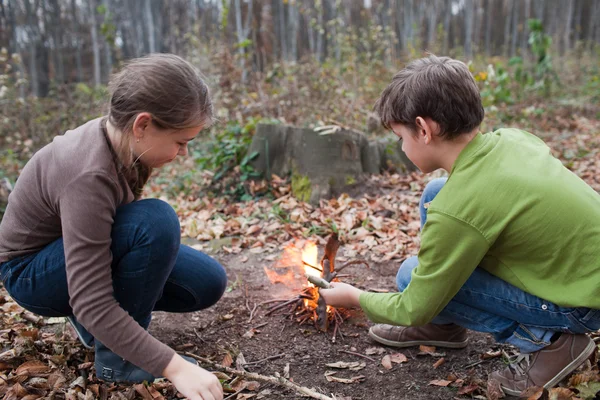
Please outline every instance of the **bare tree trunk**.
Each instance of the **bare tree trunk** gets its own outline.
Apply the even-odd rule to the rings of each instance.
[[[29,0],[24,1],[27,21],[27,29],[29,45],[29,71],[31,92],[35,96],[39,96],[39,84],[38,71],[36,62],[37,56],[37,42],[39,39],[39,27],[37,17],[38,1],[34,2],[33,10]]]
[[[513,0],[506,0],[505,7],[505,14],[504,12],[505,17],[504,44],[504,54],[507,55],[509,54],[510,44],[509,39],[510,41],[510,32],[511,20],[513,4]]]
[[[451,12],[451,4],[450,2],[446,2],[446,4],[444,14],[444,36],[443,51],[444,55],[447,55],[449,51],[450,32]]]
[[[524,0],[524,16],[523,33],[523,37],[521,41],[521,55],[524,59],[526,57],[527,53],[529,34],[529,26],[528,22],[530,18],[530,0]]]
[[[55,73],[55,79],[61,84],[65,82],[65,76],[63,58],[61,27],[62,26],[60,18],[61,13],[60,6],[57,0],[49,0],[46,4],[49,8],[49,10],[44,10],[51,22],[47,25],[51,31],[52,43],[52,55]]]
[[[77,75],[77,81],[82,83],[83,79],[82,58],[82,54],[81,47],[82,49],[79,24],[79,20],[77,10],[76,0],[71,0],[72,28],[73,41],[75,42],[76,51],[75,56]]]
[[[101,75],[100,52],[100,47],[99,43],[97,22],[96,7],[95,0],[91,0],[91,4],[89,4],[89,14],[91,21],[91,28],[90,26],[91,33],[93,53],[94,67],[93,69],[94,73],[94,85],[98,87],[101,83]]]
[[[104,41],[105,59],[106,75],[105,81],[108,82],[110,78],[112,71],[113,65],[112,48],[113,44],[111,39],[105,37]],[[103,4],[105,8],[104,13],[104,19],[105,23],[112,23],[111,18],[111,7],[110,0],[102,0]]]
[[[292,61],[298,61],[298,33],[299,17],[299,13],[296,4],[292,2],[288,2],[288,20],[290,28],[290,57]]]
[[[593,1],[591,10],[588,28],[588,33],[587,37],[588,43],[588,50],[592,50],[594,46],[595,38],[595,31],[597,22],[600,16],[598,10],[600,9],[598,1]]]
[[[286,5],[286,3],[282,1],[279,4],[279,42],[281,46],[281,55],[282,59],[287,61],[289,58],[286,33],[285,24],[285,12],[284,8]]]
[[[492,24],[492,19],[493,9],[492,5],[494,0],[486,0],[486,4],[484,9],[485,17],[485,26],[486,24],[485,33],[485,49],[486,55],[490,56],[492,54],[491,49]]]
[[[467,59],[471,59],[473,55],[472,50],[473,25],[473,9],[474,7],[473,0],[465,0],[465,41],[464,46],[465,56]]]
[[[436,26],[437,12],[439,5],[439,0],[434,0],[429,4],[427,9],[428,17],[428,27],[427,48],[432,49],[435,43],[436,37]]]
[[[574,7],[573,6],[574,0],[572,0],[567,2],[567,8],[565,24],[564,39],[564,53],[570,52],[571,47],[571,34],[573,14]]]
[[[14,6],[10,1],[7,5],[8,11],[8,24],[11,28],[12,44],[11,53],[21,54],[21,46],[17,35],[16,22],[16,17],[15,13]],[[21,82],[24,82],[26,73],[24,63],[20,56],[17,64],[18,74],[18,81]],[[25,84],[19,83],[19,98],[24,99],[26,95],[25,90]]]
[[[146,0],[144,9],[145,15],[144,13],[146,25],[148,32],[148,37],[149,53],[156,53],[155,31],[154,24],[154,20],[152,12],[152,6],[151,1]]]
[[[320,1],[315,2],[316,6],[317,16],[317,39],[316,46],[317,60],[321,63],[324,59],[324,38],[325,34],[324,17],[324,4]]]
[[[516,56],[516,51],[518,39],[519,13],[520,15],[519,11],[521,3],[520,1],[515,2],[517,3],[513,3],[513,13],[512,18],[513,16],[512,29],[511,46],[510,53],[511,57]]]

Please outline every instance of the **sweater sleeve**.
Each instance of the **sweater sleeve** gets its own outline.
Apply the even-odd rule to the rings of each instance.
[[[156,376],[160,376],[174,354],[173,350],[153,337],[134,320],[116,301],[113,291],[112,273],[111,234],[119,196],[118,186],[109,176],[102,173],[88,173],[79,176],[62,190],[59,201],[66,265],[67,280],[71,306],[77,319],[95,338],[121,357]]]
[[[427,324],[442,311],[466,281],[485,255],[490,246],[485,237],[474,227],[463,221],[429,209],[426,223],[422,232],[421,248],[418,254],[418,265],[413,271],[410,283],[402,293],[362,293],[359,299],[362,308],[370,319],[377,323],[387,323],[395,325],[414,326]]]

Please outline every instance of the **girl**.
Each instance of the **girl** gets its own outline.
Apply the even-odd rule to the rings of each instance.
[[[180,244],[180,227],[176,213],[167,203],[154,199],[139,200],[144,186],[154,167],[160,167],[187,153],[187,143],[212,122],[212,105],[207,86],[193,66],[179,57],[165,54],[154,54],[128,63],[109,85],[111,96],[108,116],[93,120],[56,138],[34,155],[24,168],[12,193],[0,229],[0,276],[5,287],[15,301],[26,309],[44,316],[68,316],[85,345],[95,346],[95,365],[98,378],[113,382],[139,382],[165,375],[187,398],[204,400],[223,399],[223,393],[219,381],[213,374],[186,360],[147,332],[152,311],[190,312],[210,307],[222,296],[228,280],[220,263],[202,253]]]

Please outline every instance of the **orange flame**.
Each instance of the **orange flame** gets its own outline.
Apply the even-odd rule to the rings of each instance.
[[[287,246],[284,250],[280,259],[269,267],[264,267],[264,270],[272,284],[282,284],[289,289],[296,291],[308,285],[313,286],[306,281],[305,274],[311,274],[319,276],[319,271],[312,268],[307,265],[317,266],[318,249],[316,244],[310,241],[304,240],[299,240]]]

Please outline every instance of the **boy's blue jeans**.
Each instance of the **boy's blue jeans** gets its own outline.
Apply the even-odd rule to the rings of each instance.
[[[144,328],[149,327],[152,311],[191,312],[209,307],[219,300],[226,288],[227,276],[222,266],[211,257],[180,243],[180,228],[178,218],[172,207],[158,199],[146,199],[118,207],[113,225],[111,250],[113,258],[112,269],[114,296],[121,306]],[[44,316],[53,317],[72,315],[68,292],[63,241],[61,237],[37,253],[11,260],[0,265],[0,276],[5,287],[13,299],[25,309]]]
[[[561,307],[523,291],[489,273],[481,268],[477,268],[455,296],[432,322],[438,324],[454,323],[469,329],[493,334],[497,341],[514,345],[523,353],[533,352],[548,346],[554,333],[558,332],[575,333],[585,333],[600,329],[600,310],[585,308],[573,308]],[[425,188],[420,203],[421,228],[425,224],[427,209],[423,206],[432,200],[442,188],[447,178],[440,178],[431,181]],[[403,262],[398,272],[396,280],[399,290],[403,291],[409,284],[412,270],[418,266],[418,258],[414,255]]]

